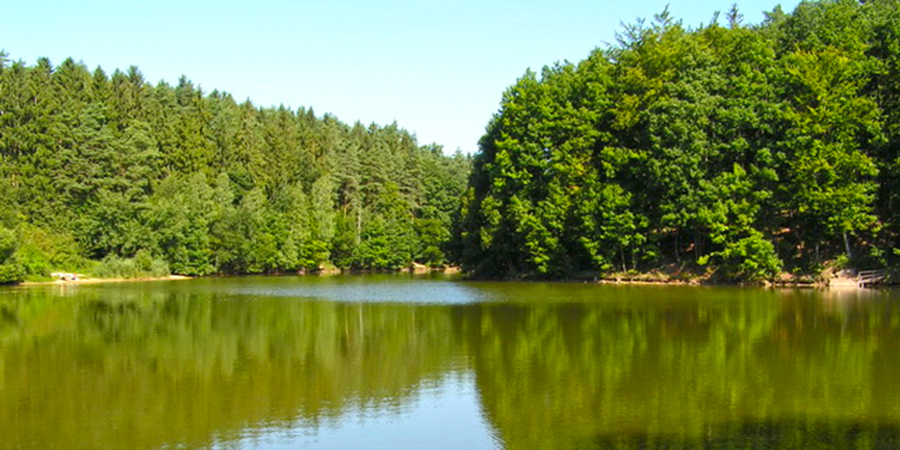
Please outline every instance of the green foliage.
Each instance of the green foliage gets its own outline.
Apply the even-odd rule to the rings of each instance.
[[[796,236],[805,249],[825,241],[838,239],[843,233],[855,235],[872,229],[878,218],[872,214],[877,170],[875,162],[865,150],[880,142],[881,134],[880,110],[874,100],[857,95],[866,79],[863,62],[837,50],[828,48],[816,53],[796,52],[785,56],[783,61],[786,67],[788,86],[794,97],[784,112],[788,128],[780,145],[786,160],[783,188],[789,192],[782,195],[786,208],[793,212],[797,226],[807,229],[802,236]]]
[[[18,259],[16,253],[18,246],[18,241],[15,231],[0,226],[0,284],[7,284],[20,282],[24,280],[25,272],[24,268]]]
[[[175,176],[164,179],[157,188],[153,195],[148,198],[146,209],[143,211],[144,221],[152,234],[153,242],[152,248],[157,249],[168,263],[174,273],[189,275],[205,275],[213,272],[214,268],[210,260],[210,242],[209,231],[213,208],[213,189],[207,184],[205,176],[201,173],[196,173],[185,179]]]
[[[414,254],[420,245],[413,226],[413,219],[408,213],[409,207],[405,200],[402,196],[397,185],[390,183],[385,186],[385,189],[374,208],[372,217],[367,220],[361,232],[361,244],[354,250],[350,266],[357,269],[398,269],[409,266],[414,259]]]
[[[217,91],[207,94],[183,76],[175,86],[147,84],[136,67],[106,75],[68,59],[55,68],[46,58],[31,66],[3,59],[0,84],[0,225],[23,238],[8,258],[15,270],[36,276],[60,265],[79,264],[79,258],[132,257],[142,250],[163,259],[176,274],[267,273],[315,269],[332,262],[345,269],[395,269],[418,263],[433,265],[458,262],[476,275],[494,277],[564,277],[583,272],[633,271],[705,263],[735,282],[770,279],[779,267],[810,273],[829,261],[845,257],[851,265],[892,264],[900,229],[900,13],[896,1],[824,1],[802,2],[792,14],[774,10],[761,25],[744,25],[736,9],[728,14],[726,27],[714,23],[690,30],[666,13],[624,28],[616,45],[594,51],[584,60],[527,72],[503,94],[499,112],[488,124],[478,154],[445,156],[439,145],[419,146],[413,135],[399,127],[343,123],[328,115],[317,117],[311,109],[260,108]]]
[[[25,271],[26,277],[41,278],[49,276],[53,272],[74,272],[79,271],[86,265],[86,261],[81,255],[80,247],[70,234],[48,232],[44,230],[25,226],[21,229],[20,234],[21,244],[18,249],[16,256]]]
[[[727,281],[758,282],[775,280],[782,269],[782,263],[775,251],[773,244],[769,241],[764,239],[760,232],[752,232],[749,236],[726,244],[724,249],[711,253],[700,258],[700,264],[705,264],[712,260],[718,261],[716,265],[721,272],[721,276]]]
[[[267,273],[319,268],[333,260],[343,267],[398,268],[417,260],[444,261],[443,250],[449,240],[448,233],[434,233],[433,227],[450,230],[451,215],[468,176],[471,159],[458,154],[448,158],[437,145],[419,146],[411,134],[395,125],[347,125],[330,116],[317,117],[311,109],[257,108],[249,102],[238,104],[228,93],[205,93],[183,76],[175,86],[148,84],[135,66],[108,76],[99,68],[93,72],[70,58],[55,68],[46,58],[29,67],[21,62],[7,63],[4,55],[0,71],[0,225],[25,237],[9,277],[18,279],[22,264],[27,275],[44,275],[54,269],[73,271],[88,258],[107,261],[111,273],[132,273],[126,261],[138,254],[151,254],[165,262],[174,273],[193,275],[220,273]],[[427,232],[415,228],[427,222]]]
[[[414,224],[415,229],[419,243],[419,247],[415,253],[420,256],[417,261],[429,266],[439,266],[446,263],[447,259],[442,247],[444,243],[450,241],[450,229],[446,227],[439,219],[417,219]]]
[[[529,71],[504,93],[499,113],[489,122],[458,217],[453,255],[478,276],[497,277],[530,275],[558,277],[580,272],[650,270],[674,263],[709,264],[727,280],[755,282],[773,279],[782,267],[813,273],[823,262],[842,257],[867,265],[873,248],[894,248],[900,232],[897,203],[900,135],[895,124],[900,112],[895,74],[900,73],[900,10],[896,2],[815,1],[802,3],[792,15],[775,10],[761,26],[744,26],[736,9],[729,14],[727,28],[713,23],[691,31],[665,13],[624,29],[616,46],[592,52],[584,62],[546,67],[539,75]]]
[[[156,277],[161,277],[169,275],[169,268],[165,261],[158,259],[152,257],[148,251],[141,250],[132,258],[122,258],[115,255],[110,255],[103,259],[98,266],[93,269],[93,275],[100,278],[122,278],[126,279]]]

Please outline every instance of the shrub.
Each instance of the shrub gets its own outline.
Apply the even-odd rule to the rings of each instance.
[[[27,278],[46,277],[52,272],[56,271],[75,272],[85,267],[86,261],[80,254],[79,246],[70,234],[49,232],[35,227],[24,226],[20,233],[21,244],[17,252],[17,257],[23,267]]]
[[[768,280],[774,280],[782,270],[782,263],[775,251],[773,244],[763,238],[762,234],[753,230],[750,235],[735,242],[728,243],[723,250],[706,256],[700,259],[700,264],[707,264],[711,258],[717,259],[719,272],[727,281],[756,283]]]
[[[160,277],[167,276],[170,272],[167,264],[163,261],[153,257],[145,250],[141,250],[132,258],[122,258],[113,254],[106,256],[94,270],[94,275],[100,278],[129,278]]]
[[[24,280],[25,272],[23,267],[17,256],[17,252],[19,244],[15,231],[4,227],[0,226],[0,284],[7,284],[20,282]]]

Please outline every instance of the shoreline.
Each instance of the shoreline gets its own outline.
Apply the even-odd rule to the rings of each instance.
[[[389,271],[367,270],[323,270],[311,272],[256,274],[215,274],[203,276],[169,275],[161,277],[115,278],[92,278],[60,279],[45,281],[23,281],[9,286],[71,285],[88,284],[113,283],[142,282],[163,281],[176,281],[203,278],[212,278],[222,276],[234,277],[255,276],[321,276],[344,275],[354,275],[380,273],[414,274],[419,275],[432,273],[458,274],[462,272],[458,267],[453,266],[438,269],[415,267]]]
[[[16,285],[17,286],[59,285],[70,285],[89,284],[112,283],[134,282],[157,281],[173,281],[194,279],[194,277],[179,275],[170,275],[163,277],[150,277],[128,278],[81,278],[74,280],[67,280],[37,281],[25,281]]]
[[[663,286],[693,286],[697,287],[726,286],[764,288],[776,288],[840,290],[859,290],[895,286],[890,284],[882,284],[874,286],[860,287],[855,281],[851,283],[841,282],[850,280],[838,277],[825,282],[794,282],[788,281],[768,282],[761,284],[716,283],[702,277],[673,279],[668,279],[649,277],[599,277],[591,279],[577,277],[553,280],[527,279],[498,279],[462,278],[471,281],[510,281],[579,283],[601,285],[640,285]],[[138,282],[191,280],[205,277],[178,275],[170,275],[162,277],[115,278],[80,278],[75,280],[27,281],[16,284],[13,286],[68,285]],[[461,274],[456,266],[442,270],[429,269],[425,270],[402,270],[389,272],[369,271],[326,271],[307,273],[283,274],[268,274],[276,276],[325,276],[342,274],[347,275],[362,275],[374,273],[391,273],[411,275],[418,275],[430,273]],[[239,274],[237,275],[227,275],[236,277],[266,275],[264,274]]]
[[[817,279],[800,279],[784,274],[777,281],[764,281],[755,283],[725,282],[713,279],[707,276],[698,276],[670,278],[650,273],[627,275],[611,275],[591,277],[578,276],[558,279],[546,279],[525,277],[521,278],[486,278],[470,277],[465,279],[472,281],[494,281],[503,282],[507,281],[563,283],[577,283],[601,285],[687,286],[702,287],[733,287],[771,289],[807,289],[841,291],[892,288],[900,286],[896,283],[891,281],[885,282],[869,283],[863,282],[853,277],[839,276]]]

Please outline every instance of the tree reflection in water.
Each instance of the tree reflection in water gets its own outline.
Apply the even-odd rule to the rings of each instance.
[[[894,377],[900,367],[900,310],[889,292],[865,297],[830,297],[814,292],[680,288],[622,288],[557,284],[468,284],[487,301],[472,303],[345,302],[286,295],[237,295],[193,281],[177,286],[166,284],[74,289],[64,293],[52,288],[13,289],[0,292],[0,447],[117,447],[202,446],[239,441],[250,430],[312,430],[341,425],[349,412],[379,417],[407,414],[423,394],[455,374],[474,382],[482,413],[499,446],[509,448],[896,448],[900,423],[900,390]],[[414,290],[438,286],[420,279],[391,288]]]

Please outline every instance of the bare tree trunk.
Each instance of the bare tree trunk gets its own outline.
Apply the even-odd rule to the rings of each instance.
[[[853,260],[851,249],[849,242],[848,236],[846,232],[843,232],[843,237],[846,253],[849,259]]]
[[[361,241],[361,208],[357,208],[356,241],[356,242],[357,247],[360,243]]]

